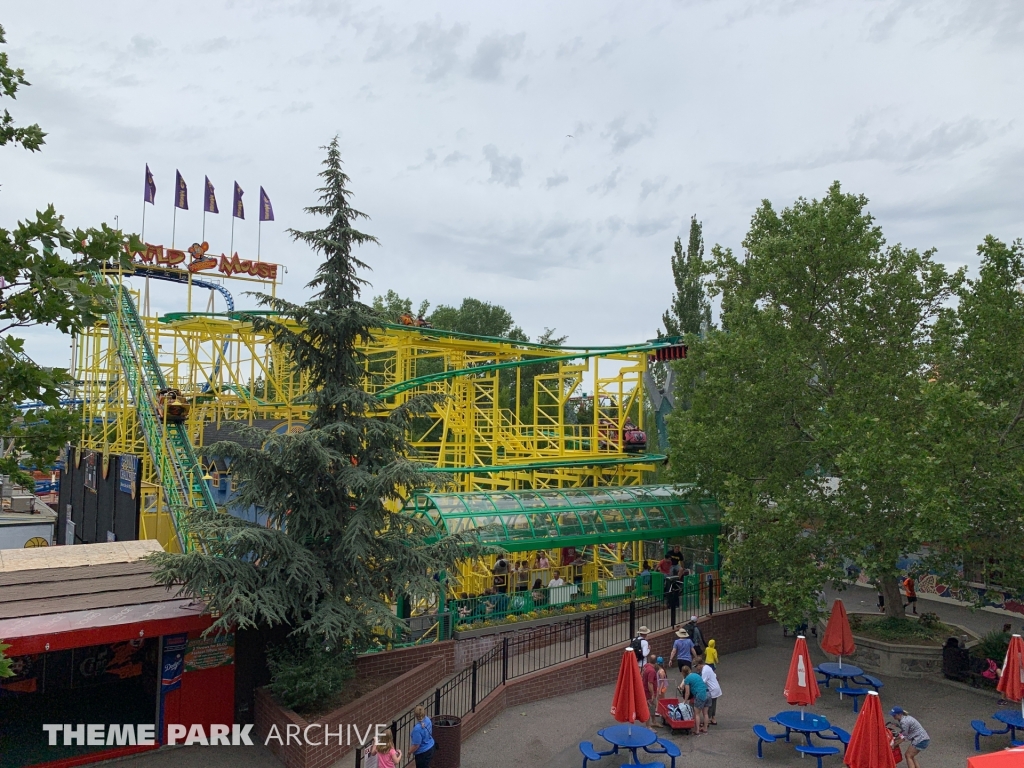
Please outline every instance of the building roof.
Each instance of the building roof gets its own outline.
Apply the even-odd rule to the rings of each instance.
[[[143,540],[68,546],[0,550],[0,574],[8,572],[105,564],[135,562],[154,552],[164,551],[156,540]]]
[[[123,542],[0,551],[0,638],[13,645],[9,655],[14,655],[110,642],[210,626],[204,605],[180,596],[177,589],[157,584],[152,575],[157,566],[143,558],[161,549],[156,541],[127,541]]]
[[[691,535],[720,533],[720,509],[713,499],[692,500],[693,486],[684,485],[640,486],[547,489],[500,492],[435,493],[426,490],[415,491],[405,505],[405,512],[426,517],[441,535],[475,531],[481,542],[495,544],[509,551],[528,551],[553,546],[583,546],[593,544],[672,538]]]

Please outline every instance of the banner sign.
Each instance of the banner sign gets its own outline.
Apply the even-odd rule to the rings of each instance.
[[[223,634],[210,637],[189,640],[185,658],[185,672],[199,671],[234,664],[235,640],[234,634]]]
[[[120,458],[119,483],[119,490],[124,493],[130,494],[131,498],[135,498],[136,493],[138,469],[139,465],[139,457],[129,454],[122,454]]]
[[[188,640],[187,634],[165,636],[161,668],[161,691],[165,694],[181,687],[182,677],[184,670],[184,655]]]
[[[97,489],[97,454],[93,451],[85,451],[85,464],[84,485],[86,488],[95,492]]]
[[[215,269],[226,276],[245,275],[264,280],[277,281],[279,264],[241,259],[236,252],[231,256],[223,254],[216,256],[207,254],[209,244],[204,242],[194,244],[186,250],[173,249],[146,243],[144,251],[131,252],[133,260],[140,264],[164,267],[176,267],[183,264],[189,256],[191,262],[186,266],[187,272],[200,273]]]

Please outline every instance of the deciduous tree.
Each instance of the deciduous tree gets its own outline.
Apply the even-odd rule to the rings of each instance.
[[[18,222],[11,228],[0,228],[0,416],[0,474],[13,474],[20,482],[31,483],[31,477],[19,471],[19,463],[43,466],[50,464],[73,434],[74,420],[56,410],[69,380],[66,371],[40,366],[24,354],[24,339],[10,333],[33,326],[48,325],[63,333],[74,333],[97,319],[109,294],[106,288],[83,278],[83,273],[126,257],[126,247],[141,248],[138,238],[127,237],[103,224],[99,228],[69,229],[51,204],[30,219]],[[0,118],[0,146],[19,146],[33,152],[43,147],[45,135],[39,125],[19,126],[6,108]],[[13,99],[21,88],[29,85],[23,70],[10,67],[7,53],[0,49],[0,95]],[[18,408],[27,402],[39,405],[23,413]],[[7,42],[0,26],[0,44]]]
[[[929,437],[920,432],[928,413],[925,370],[929,357],[930,330],[954,282],[929,253],[887,244],[866,207],[866,197],[844,193],[837,182],[820,201],[802,199],[779,213],[766,200],[755,213],[743,245],[746,258],[738,259],[729,249],[716,246],[713,252],[714,291],[722,296],[722,324],[728,331],[712,332],[681,367],[680,391],[692,400],[691,410],[675,412],[670,421],[672,470],[677,480],[693,481],[719,498],[735,536],[726,551],[726,564],[740,586],[772,605],[781,620],[795,624],[814,611],[814,593],[824,581],[842,579],[846,565],[857,564],[884,592],[889,616],[904,614],[897,580],[899,560],[939,537],[948,517],[925,507]]]
[[[980,266],[977,278],[958,283],[956,304],[944,310],[936,329],[934,363],[929,370],[927,392],[931,406],[929,419],[923,427],[933,445],[929,453],[927,487],[933,488],[926,514],[945,522],[925,563],[947,584],[965,586],[964,581],[977,581],[1019,593],[1024,587],[1024,469],[1024,292],[1024,244],[1019,240],[1009,244],[990,236],[979,247]],[[967,573],[961,573],[959,563],[937,555],[948,551],[961,555]],[[975,594],[968,588],[963,595]]]

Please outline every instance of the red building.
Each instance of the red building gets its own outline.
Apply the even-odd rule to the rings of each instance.
[[[5,653],[12,659],[15,676],[0,680],[0,768],[75,766],[156,748],[166,742],[167,726],[201,724],[208,735],[213,724],[231,725],[235,719],[235,637],[230,634],[200,637],[212,622],[201,605],[153,582],[154,566],[142,558],[160,547],[154,541],[130,541],[113,543],[0,551],[0,639],[11,646]],[[140,744],[150,728],[156,745]],[[131,740],[126,736],[124,726],[133,725]],[[110,725],[120,726],[121,733],[111,733]]]

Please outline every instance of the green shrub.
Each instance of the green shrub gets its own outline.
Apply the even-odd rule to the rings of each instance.
[[[354,674],[354,654],[349,647],[327,648],[302,639],[290,638],[284,642],[268,649],[268,663],[272,677],[270,689],[283,705],[300,713],[324,711],[331,704]]]
[[[971,652],[975,657],[983,659],[991,659],[1001,666],[1006,655],[1010,639],[1010,634],[997,631],[992,631],[983,636],[978,645],[973,648]]]
[[[917,622],[922,626],[930,629],[938,626],[941,622],[940,618],[935,612],[925,612],[920,615]]]
[[[906,618],[887,618],[876,620],[871,626],[873,633],[882,640],[899,640],[920,637],[929,639],[932,635],[932,626],[922,624]]]

